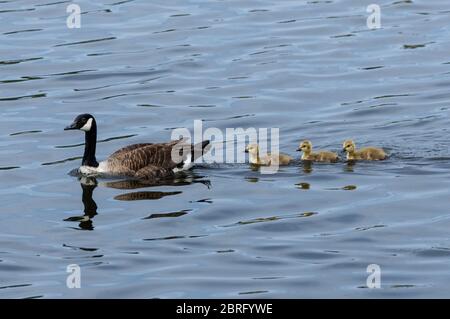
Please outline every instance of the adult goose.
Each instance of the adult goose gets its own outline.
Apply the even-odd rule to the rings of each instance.
[[[125,176],[140,179],[156,180],[173,177],[176,172],[189,169],[193,166],[195,160],[200,157],[209,150],[207,147],[211,141],[207,140],[195,145],[187,143],[184,139],[173,141],[166,143],[145,143],[129,145],[115,152],[105,160],[99,163],[96,159],[97,127],[95,119],[91,114],[81,114],[76,117],[71,125],[67,126],[64,130],[80,130],[85,132],[85,148],[81,167],[79,168],[79,172],[83,175],[102,175]]]

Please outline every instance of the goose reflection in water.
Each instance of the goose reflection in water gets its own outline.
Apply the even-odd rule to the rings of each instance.
[[[344,171],[347,172],[352,172],[350,173],[354,172],[354,168],[356,163],[356,161],[349,160],[351,161],[347,161],[345,166],[344,167]]]
[[[142,188],[146,188],[158,186],[184,186],[199,183],[205,185],[208,189],[212,186],[209,180],[202,180],[203,176],[201,176],[190,174],[184,174],[174,179],[154,181],[130,180],[124,180],[105,182],[103,185],[110,188],[125,190],[129,190]],[[115,196],[114,199],[123,201],[146,200],[157,200],[167,196],[171,196],[181,194],[181,191],[164,192],[160,191],[141,191],[128,193]]]
[[[203,179],[204,176],[194,174],[190,172],[188,173],[178,173],[178,177],[173,179],[160,180],[156,181],[138,180],[129,179],[114,181],[106,182],[101,184],[109,188],[119,189],[124,190],[129,190],[149,187],[160,186],[185,186],[197,183],[204,184],[209,190],[211,187],[211,181]]]
[[[99,185],[110,188],[124,190],[130,190],[142,188],[146,188],[160,186],[184,186],[199,183],[204,185],[209,189],[211,188],[211,184],[209,180],[205,180],[203,176],[191,174],[180,174],[176,179],[162,180],[155,182],[135,180],[123,180],[103,182]],[[94,189],[99,186],[97,179],[94,177],[79,177],[80,184],[82,189],[82,202],[84,206],[84,215],[69,217],[63,221],[79,222],[79,228],[83,230],[93,230],[94,228],[92,219],[97,215],[97,205],[93,198]],[[157,191],[139,191],[137,192],[133,192],[121,194],[114,197],[115,200],[125,201],[144,200],[157,200],[167,196],[171,196],[181,194],[183,191],[173,191],[169,192]]]
[[[97,205],[93,198],[93,193],[94,189],[98,186],[97,180],[94,178],[82,178],[80,183],[82,190],[82,200],[84,207],[84,216],[77,216],[69,217],[63,221],[68,221],[79,222],[79,228],[83,230],[92,230],[94,229],[92,220],[97,213]]]

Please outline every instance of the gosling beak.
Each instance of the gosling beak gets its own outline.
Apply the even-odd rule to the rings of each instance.
[[[297,149],[295,150],[299,152],[303,150],[301,148],[297,148]]]
[[[249,152],[248,148],[245,148],[245,153],[249,153]]]
[[[64,128],[64,130],[76,130],[77,128],[77,123],[75,122],[70,125]]]

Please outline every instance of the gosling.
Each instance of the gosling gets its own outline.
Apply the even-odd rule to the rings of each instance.
[[[347,160],[370,160],[374,161],[386,159],[387,156],[383,149],[374,147],[366,147],[356,151],[356,146],[353,140],[346,140],[343,144],[343,149],[347,154]]]
[[[303,153],[301,157],[301,159],[305,161],[324,162],[330,162],[328,163],[336,162],[340,159],[339,158],[337,154],[333,152],[327,151],[320,151],[316,153],[315,154],[312,150],[312,143],[308,140],[302,141],[298,148],[297,151],[302,151]]]
[[[294,159],[286,154],[277,154],[279,155],[268,153],[264,156],[260,156],[259,151],[259,146],[256,144],[251,144],[246,147],[245,152],[249,154],[249,158],[250,164],[257,165],[266,166],[277,165],[281,166],[282,165],[287,165]]]

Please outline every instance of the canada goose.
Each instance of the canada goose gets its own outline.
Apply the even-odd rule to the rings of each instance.
[[[371,147],[366,147],[356,151],[356,146],[353,140],[346,140],[343,144],[343,149],[347,154],[347,160],[384,160],[387,156],[383,149],[379,148]]]
[[[303,153],[301,157],[301,159],[306,161],[327,162],[336,162],[340,159],[336,153],[328,151],[320,151],[316,153],[315,154],[312,150],[312,143],[308,140],[304,140],[306,141],[301,142],[297,150],[298,151],[302,151]]]
[[[111,155],[104,161],[98,163],[95,157],[97,137],[97,127],[95,119],[91,114],[81,114],[76,117],[71,125],[67,126],[64,130],[80,130],[85,132],[85,148],[81,167],[79,168],[79,172],[84,175],[91,175],[102,174],[132,177],[140,179],[158,179],[169,178],[179,171],[188,169],[192,167],[195,160],[202,156],[210,142],[206,141],[195,145],[186,143],[183,139],[166,143],[160,143],[156,144],[150,143],[133,144],[120,149]],[[174,160],[173,155],[180,158]]]
[[[273,164],[276,165],[287,165],[294,159],[287,155],[279,153],[277,157],[275,154],[268,153],[267,155],[260,157],[259,150],[259,146],[256,144],[251,144],[246,147],[245,152],[249,154],[249,158],[250,164],[256,165],[269,166]]]

